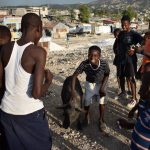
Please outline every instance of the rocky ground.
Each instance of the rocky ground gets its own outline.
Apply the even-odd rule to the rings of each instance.
[[[106,121],[108,128],[108,135],[103,134],[99,131],[98,124],[98,102],[94,101],[91,107],[91,112],[90,116],[91,120],[90,125],[83,129],[83,131],[77,131],[75,125],[72,125],[69,129],[65,129],[61,128],[63,117],[63,111],[56,109],[57,106],[62,104],[60,96],[61,91],[63,82],[66,77],[72,74],[75,70],[79,63],[87,58],[87,51],[89,46],[103,39],[113,38],[113,35],[101,35],[99,36],[75,37],[70,39],[70,44],[69,48],[64,48],[64,51],[50,52],[47,59],[47,67],[53,72],[54,76],[53,83],[50,87],[49,90],[44,98],[44,101],[48,116],[49,126],[52,132],[53,141],[53,145],[52,149],[55,150],[97,150],[128,150],[129,148],[131,136],[131,131],[121,129],[120,130],[116,124],[116,120],[119,118],[123,118],[127,119],[128,110],[126,106],[128,100],[122,99],[119,100],[115,98],[117,94],[117,82],[115,76],[116,72],[114,71],[116,70],[112,63],[113,59],[112,46],[106,46],[102,47],[102,57],[106,59],[109,63],[111,71],[109,79],[108,90],[108,103],[106,107],[106,111],[105,115]],[[61,46],[65,47],[65,40],[52,40]],[[84,89],[85,76],[83,73],[79,78]],[[138,85],[139,88],[139,82]]]

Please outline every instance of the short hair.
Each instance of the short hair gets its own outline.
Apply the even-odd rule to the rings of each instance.
[[[8,27],[1,25],[0,26],[0,39],[4,39],[7,38],[11,39],[11,33]]]
[[[98,46],[94,45],[95,46],[91,46],[88,51],[88,55],[89,54],[93,51],[98,51],[99,54],[101,54],[101,50]]]
[[[21,24],[21,31],[22,33],[25,29],[25,31],[29,29],[29,27],[38,27],[42,22],[40,16],[36,15],[38,14],[32,13],[28,13],[26,14],[22,17]]]
[[[147,31],[144,36],[145,38],[150,37],[150,31]]]
[[[121,29],[120,28],[116,28],[113,33],[116,34],[116,33],[121,31]]]
[[[128,21],[130,24],[130,17],[128,15],[124,15],[121,20],[121,22],[124,21]]]

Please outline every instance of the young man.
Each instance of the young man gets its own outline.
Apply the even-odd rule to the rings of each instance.
[[[113,51],[115,55],[114,62],[113,60],[113,65],[117,66],[118,58],[118,36],[121,30],[122,29],[116,28],[114,31],[115,43],[114,41],[113,47]],[[120,81],[118,75],[117,76],[117,80],[119,89],[120,89]]]
[[[150,63],[146,63],[148,64],[145,64],[144,69],[145,70],[143,74],[142,81],[140,96],[142,100],[140,100],[138,105],[139,117],[135,125],[132,135],[131,146],[131,150],[136,150],[140,149],[145,150],[149,150],[150,148],[150,115],[150,79],[149,81],[150,73]]]
[[[114,31],[114,36],[116,39],[113,46],[113,49],[115,56],[113,63],[116,67],[117,69],[118,57],[118,36],[121,30],[122,29],[116,28]],[[131,95],[129,94],[131,94],[131,89],[130,91],[131,87],[130,89],[130,84],[128,80],[125,81],[127,81],[127,85],[128,89],[127,94]],[[117,73],[117,79],[119,90],[120,88],[120,81]]]
[[[1,52],[2,46],[11,41],[11,33],[8,27],[0,25],[0,54]],[[0,87],[0,102],[1,104],[1,100],[4,94],[5,89],[4,80],[4,76],[3,79],[2,83],[3,82],[1,89]]]
[[[137,102],[136,92],[136,88],[135,75],[137,71],[137,57],[135,53],[133,55],[129,55],[128,51],[131,49],[132,45],[135,45],[139,43],[141,44],[143,40],[142,36],[134,31],[133,32],[130,28],[130,18],[127,16],[123,16],[121,20],[121,24],[122,24],[123,31],[121,31],[118,37],[118,60],[117,69],[117,73],[120,79],[121,94],[120,92],[119,96],[124,96],[126,95],[125,88],[125,77],[126,77],[130,84],[131,88],[131,93],[132,97],[131,101],[128,105],[129,108],[131,108],[135,106]]]
[[[89,48],[88,55],[88,59],[82,62],[76,70],[73,75],[72,86],[72,97],[74,97],[75,93],[75,81],[79,74],[80,74],[83,72],[85,72],[86,76],[85,93],[84,108],[86,112],[85,118],[89,124],[89,111],[90,105],[92,102],[93,97],[96,96],[96,97],[99,101],[99,110],[100,116],[99,120],[100,126],[100,130],[104,131],[106,129],[106,125],[104,119],[104,110],[106,102],[106,90],[105,92],[107,82],[108,80],[110,70],[108,65],[107,62],[101,59],[101,49],[97,46],[92,46]]]
[[[20,150],[24,149],[31,150],[47,150],[51,149],[51,138],[45,113],[43,103],[39,98],[46,92],[50,85],[52,81],[52,75],[49,70],[45,70],[46,56],[46,51],[42,48],[37,46],[37,44],[42,35],[42,22],[39,16],[33,13],[28,13],[22,17],[21,26],[22,37],[16,42],[11,42],[5,45],[2,50],[0,61],[0,86],[2,82],[3,68],[5,73],[5,83],[6,89],[1,105],[1,111],[2,109],[0,120],[3,128],[3,132],[6,138],[7,146],[6,144],[8,150]]]
[[[0,25],[0,54],[1,52],[2,46],[11,41],[11,33],[8,27]],[[2,80],[2,85],[0,89],[0,110],[1,108],[1,101],[4,95],[5,89],[5,83],[4,74]],[[1,123],[0,124],[0,150],[5,150],[5,146],[4,148],[5,144],[5,141],[1,131],[2,130]],[[0,112],[1,114],[1,109]]]
[[[136,46],[128,52],[130,53],[128,54],[133,55],[135,53],[142,54],[143,56],[142,65],[141,72],[145,71],[144,70],[144,65],[149,62],[150,62],[150,31],[146,32],[144,36],[144,40],[142,45],[138,47]]]

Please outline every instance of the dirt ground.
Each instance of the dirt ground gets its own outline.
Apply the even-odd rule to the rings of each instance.
[[[57,106],[62,104],[60,96],[63,83],[64,79],[75,71],[75,69],[79,64],[79,63],[87,58],[87,52],[89,45],[89,43],[93,43],[98,41],[102,39],[111,38],[114,36],[112,35],[102,35],[98,36],[78,37],[71,37],[69,47],[63,51],[55,52],[49,52],[47,60],[47,67],[53,72],[54,76],[53,83],[50,87],[49,90],[44,98],[45,107],[47,111],[48,116],[49,126],[51,130],[53,139],[53,145],[52,150],[93,150],[98,149],[98,150],[102,149],[111,150],[128,150],[129,148],[131,136],[131,130],[119,129],[116,124],[117,118],[123,118],[127,119],[128,110],[126,106],[128,100],[124,99],[116,99],[117,92],[116,69],[112,63],[114,55],[113,56],[112,46],[102,47],[102,57],[106,59],[109,63],[110,69],[111,69],[107,91],[108,95],[108,102],[106,106],[105,112],[105,117],[106,123],[108,127],[108,131],[109,135],[105,135],[100,132],[98,126],[98,120],[99,116],[98,107],[98,102],[94,101],[90,109],[90,116],[91,120],[90,125],[84,128],[83,131],[77,131],[75,125],[72,125],[69,129],[65,129],[61,128],[63,117],[63,111],[56,109]],[[59,40],[52,40],[60,45],[65,47],[65,39]],[[81,83],[84,91],[85,74],[84,74],[79,77]],[[140,82],[137,86],[139,87]]]

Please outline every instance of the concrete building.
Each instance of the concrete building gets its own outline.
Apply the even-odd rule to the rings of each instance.
[[[8,10],[4,9],[0,9],[0,16],[5,16],[9,15],[9,10],[7,9]]]
[[[14,9],[13,7],[12,11],[12,15],[15,16],[22,16],[27,13],[35,13],[43,18],[47,16],[48,14],[48,7],[46,6],[42,6],[40,7],[32,7],[20,8],[16,8]]]

